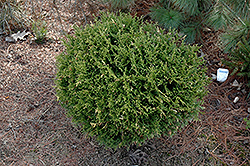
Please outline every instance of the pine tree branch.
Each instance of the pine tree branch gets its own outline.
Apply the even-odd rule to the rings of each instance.
[[[232,14],[245,26],[246,26],[245,22],[230,8],[223,0],[220,0],[220,1]]]

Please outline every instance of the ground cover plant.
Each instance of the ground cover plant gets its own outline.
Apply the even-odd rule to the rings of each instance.
[[[34,33],[36,38],[35,41],[39,44],[43,44],[41,43],[45,42],[47,33],[46,24],[46,22],[44,21],[37,21],[33,23],[32,26],[32,30]]]
[[[73,117],[73,121],[82,125],[83,131],[87,132],[91,135],[95,135],[100,142],[110,147],[128,146],[134,143],[142,144],[146,140],[162,134],[169,135],[186,124],[190,120],[197,117],[202,100],[206,93],[205,87],[210,82],[206,75],[206,68],[202,66],[204,62],[201,58],[197,57],[197,52],[200,47],[187,45],[184,42],[175,31],[170,31],[166,34],[154,24],[144,23],[139,18],[124,14],[117,16],[113,14],[101,14],[101,20],[96,19],[94,24],[87,25],[85,29],[77,28],[74,36],[68,36],[68,41],[65,41],[66,51],[57,58],[58,64],[58,69],[56,85],[58,99],[68,111],[68,114]]]

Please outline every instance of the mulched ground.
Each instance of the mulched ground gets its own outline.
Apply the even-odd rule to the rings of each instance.
[[[49,39],[42,46],[32,42],[29,36],[27,40],[14,43],[5,43],[5,36],[0,36],[0,159],[0,165],[14,165],[18,166],[27,165],[31,166],[54,165],[94,165],[148,165],[152,166],[167,165],[171,166],[190,165],[234,165],[250,165],[250,130],[246,128],[243,118],[249,117],[250,100],[245,99],[250,91],[246,85],[246,80],[235,75],[229,77],[225,82],[221,83],[214,81],[208,87],[209,93],[205,99],[204,105],[205,109],[200,112],[200,121],[193,121],[174,136],[156,138],[149,140],[140,147],[133,145],[129,149],[123,148],[115,150],[101,146],[96,142],[94,138],[90,138],[83,134],[78,127],[71,123],[71,119],[66,116],[65,110],[61,107],[56,99],[54,85],[54,80],[56,72],[55,57],[65,49],[60,40],[62,29],[71,34],[73,24],[83,24],[85,17],[75,17],[81,13],[80,7],[85,13],[87,20],[91,20],[91,15],[106,7],[102,5],[98,5],[91,1],[87,1],[83,6],[71,5],[71,8],[66,8],[70,1],[64,1],[56,5],[61,15],[61,21],[51,9],[53,5],[50,1],[43,1],[42,11],[47,22],[49,31],[48,35]],[[228,68],[220,62],[227,56],[218,48],[218,32],[208,31],[203,34],[202,55],[207,62],[209,78],[221,67]],[[132,15],[147,15],[150,7],[155,3],[151,1],[139,0],[131,10]],[[231,85],[236,80],[243,85],[239,88]],[[239,102],[233,103],[235,97],[239,97]]]

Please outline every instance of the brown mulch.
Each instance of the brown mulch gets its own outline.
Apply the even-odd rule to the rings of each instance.
[[[91,14],[96,13],[106,6],[99,5],[94,1],[85,1],[82,6],[71,5],[71,9],[67,7],[69,0],[62,1],[57,7],[61,15],[60,19],[51,9],[53,5],[49,0],[42,5],[45,19],[48,24],[48,39],[44,44],[38,45],[28,36],[27,40],[10,43],[5,42],[5,36],[0,36],[0,159],[0,165],[8,165],[19,166],[26,165],[30,166],[55,165],[94,165],[148,165],[152,166],[167,165],[171,166],[190,165],[238,165],[250,165],[250,130],[246,128],[246,123],[242,118],[250,117],[250,113],[246,110],[250,107],[250,100],[245,99],[250,91],[246,84],[246,80],[235,75],[230,76],[225,82],[221,83],[214,81],[208,87],[209,92],[204,101],[204,108],[201,112],[199,121],[194,121],[173,136],[156,138],[149,140],[141,146],[131,146],[129,150],[122,148],[115,150],[101,146],[93,139],[80,132],[80,128],[73,124],[70,118],[66,116],[66,111],[60,106],[55,95],[54,82],[56,71],[56,57],[65,49],[60,40],[62,29],[67,33],[73,32],[71,26],[75,24],[82,25],[86,17],[88,21],[92,19]],[[203,38],[202,55],[207,63],[209,78],[220,67],[227,68],[220,61],[227,56],[218,48],[218,32],[209,31],[203,33]],[[154,5],[154,1],[146,0],[139,0],[131,10],[131,14],[147,15],[150,7]],[[231,86],[235,79],[243,85],[239,88]],[[239,97],[239,102],[233,103],[234,97]],[[85,11],[85,16],[81,12],[80,8]]]

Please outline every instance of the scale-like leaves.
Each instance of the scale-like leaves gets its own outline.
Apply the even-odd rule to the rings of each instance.
[[[148,23],[143,23],[141,19],[124,14],[119,16],[109,13],[101,15],[101,20],[96,19],[94,24],[88,25],[83,29],[77,27],[73,36],[68,36],[67,42],[65,42],[66,52],[61,54],[57,58],[57,64],[58,70],[56,80],[56,87],[58,99],[68,111],[68,115],[72,117],[74,122],[82,126],[83,131],[95,136],[102,143],[110,147],[115,147],[128,146],[134,143],[140,144],[150,138],[164,134],[173,133],[178,129],[183,126],[199,112],[200,106],[202,99],[206,93],[205,87],[209,82],[205,74],[207,70],[202,66],[204,61],[195,54],[200,47],[187,45],[182,41],[176,31],[169,31],[166,35],[163,30],[152,24]]]

